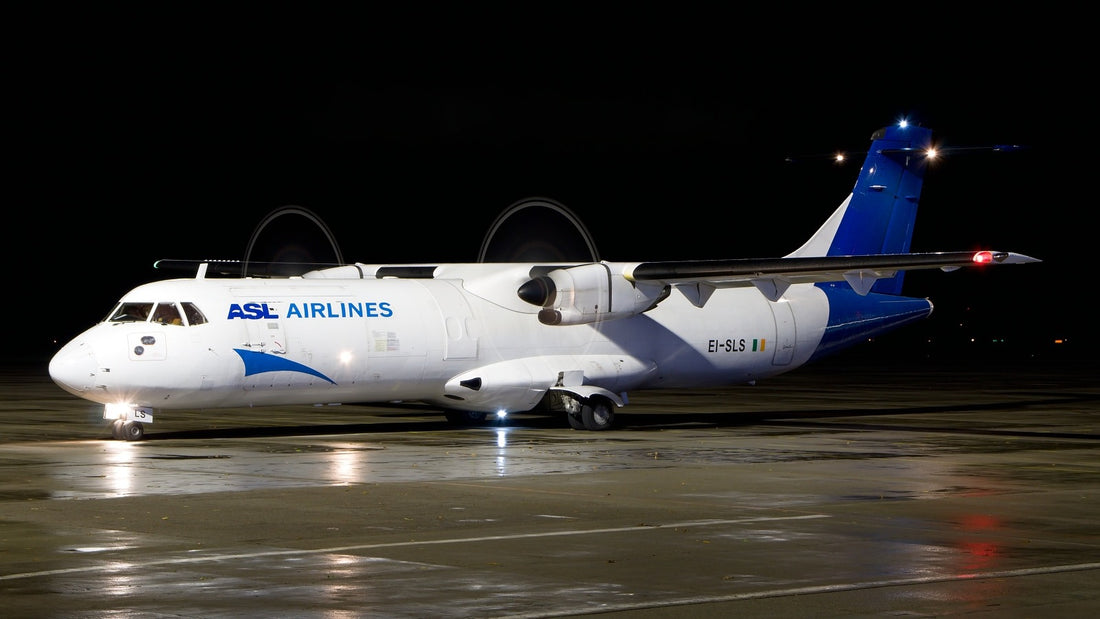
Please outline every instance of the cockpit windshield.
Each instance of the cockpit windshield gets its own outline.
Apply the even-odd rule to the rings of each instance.
[[[153,303],[144,303],[126,302],[117,306],[107,319],[110,322],[142,322],[147,320],[152,309]]]
[[[182,318],[175,304],[170,302],[158,302],[151,321],[162,324],[171,324],[178,325],[182,324]]]
[[[199,308],[190,302],[183,302],[179,303],[167,301],[155,302],[121,302],[106,318],[105,322],[143,322],[150,321],[164,325],[192,325],[205,324],[207,320]]]

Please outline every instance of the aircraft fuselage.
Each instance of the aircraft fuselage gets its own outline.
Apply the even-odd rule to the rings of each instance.
[[[651,311],[627,318],[576,325],[543,325],[534,317],[538,310],[510,295],[491,297],[466,289],[463,279],[210,279],[173,279],[143,285],[126,294],[120,302],[190,303],[201,309],[207,321],[197,325],[107,321],[94,326],[65,346],[50,370],[67,390],[102,404],[125,399],[134,405],[168,409],[352,402],[421,401],[456,409],[490,412],[531,408],[564,372],[579,384],[596,384],[615,393],[639,389],[739,384],[775,375],[803,364],[818,346],[828,319],[828,305],[820,289],[810,285],[793,286],[782,301],[770,302],[752,288],[720,290],[700,309],[676,292]],[[477,391],[455,385],[453,379],[471,371],[482,381]],[[511,268],[515,283],[529,278],[528,265]],[[484,277],[485,265],[470,265],[472,280]],[[505,278],[497,267],[492,269],[494,284]]]

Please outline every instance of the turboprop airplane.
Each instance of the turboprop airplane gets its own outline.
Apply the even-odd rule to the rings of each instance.
[[[217,277],[220,271],[246,270],[238,263],[192,261],[196,277],[149,282],[125,293],[105,318],[64,345],[49,362],[50,377],[68,393],[102,404],[114,438],[140,440],[155,411],[311,404],[405,402],[426,406],[453,421],[477,421],[491,414],[534,411],[561,415],[573,429],[604,430],[613,427],[615,410],[628,404],[628,392],[667,388],[702,388],[748,384],[787,372],[931,314],[930,300],[901,295],[904,273],[916,269],[953,269],[1039,262],[1022,254],[993,250],[916,253],[909,252],[932,132],[920,126],[900,124],[877,130],[852,192],[801,247],[780,258],[649,262],[612,262],[600,260],[583,225],[576,228],[591,255],[562,261],[492,261],[516,235],[498,241],[494,232],[514,231],[525,210],[540,207],[572,220],[572,213],[550,200],[527,200],[511,206],[495,223],[476,263],[414,264],[350,264],[302,269],[293,275]],[[159,261],[157,267],[179,266],[179,261]]]

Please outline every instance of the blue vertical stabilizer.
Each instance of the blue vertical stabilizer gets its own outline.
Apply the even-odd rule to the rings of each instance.
[[[852,193],[850,200],[828,248],[827,255],[859,255],[909,252],[926,163],[925,151],[931,144],[931,130],[922,127],[897,125],[883,128],[873,133],[871,146]],[[878,280],[870,291],[890,294],[900,294],[904,274],[900,272],[894,278]]]
[[[909,253],[931,138],[931,129],[905,124],[881,128],[872,135],[872,144],[851,194],[807,242],[787,257],[848,256]],[[875,335],[893,330],[903,324],[924,318],[932,312],[929,300],[901,296],[904,271],[897,271],[893,277],[879,278],[865,294],[859,294],[848,282],[832,282],[816,284],[829,299],[829,323],[813,359],[829,355]]]

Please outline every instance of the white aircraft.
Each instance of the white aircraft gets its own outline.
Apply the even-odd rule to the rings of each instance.
[[[908,252],[932,133],[924,127],[901,124],[877,130],[853,191],[803,246],[781,258],[656,262],[611,262],[599,260],[587,232],[566,208],[539,198],[514,204],[495,221],[477,263],[378,265],[356,263],[299,271],[297,275],[216,277],[217,269],[241,269],[241,263],[191,262],[198,276],[147,283],[127,292],[105,318],[59,349],[48,366],[52,379],[68,393],[102,404],[114,438],[141,440],[156,410],[351,403],[408,402],[442,410],[451,421],[477,421],[491,414],[531,411],[561,414],[574,429],[603,430],[613,426],[615,409],[628,404],[627,392],[663,388],[703,388],[751,383],[786,372],[931,314],[930,300],[900,295],[905,270],[1034,263],[1037,259],[1003,251]],[[568,261],[490,261],[496,253],[514,255],[515,236],[495,239],[513,229],[534,208],[572,223],[592,255]]]

